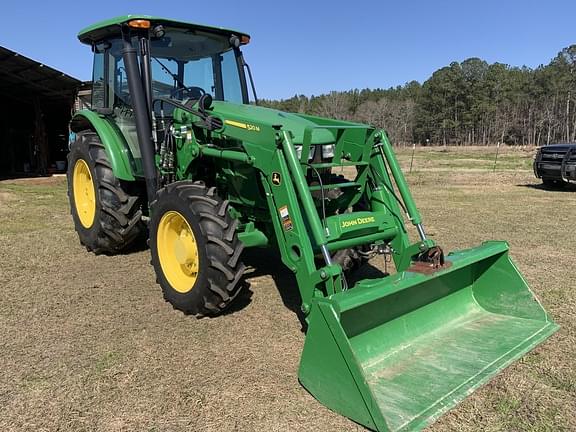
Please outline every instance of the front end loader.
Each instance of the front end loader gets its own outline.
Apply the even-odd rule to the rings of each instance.
[[[76,137],[70,148],[68,177],[72,216],[81,242],[94,253],[119,253],[148,238],[154,269],[166,300],[182,312],[199,317],[216,315],[227,309],[244,288],[242,254],[246,247],[275,248],[296,279],[307,329],[299,373],[300,383],[324,405],[375,431],[406,431],[424,428],[501,370],[550,336],[558,328],[537,300],[509,256],[506,242],[489,241],[475,248],[446,254],[425,232],[422,221],[386,133],[368,125],[273,110],[249,103],[249,85],[255,89],[240,47],[250,42],[249,36],[241,32],[140,15],[129,15],[104,21],[81,31],[78,38],[95,52],[92,109],[76,112],[70,126]],[[351,272],[377,254],[385,254],[394,261],[396,273],[376,279],[365,279],[352,283]],[[419,238],[410,241],[405,221],[414,225]]]

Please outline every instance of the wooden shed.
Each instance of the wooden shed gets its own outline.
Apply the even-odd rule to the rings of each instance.
[[[0,46],[0,178],[33,175],[45,175],[55,172],[63,172],[65,168],[66,155],[68,148],[68,125],[74,105],[76,92],[82,83],[73,77]]]

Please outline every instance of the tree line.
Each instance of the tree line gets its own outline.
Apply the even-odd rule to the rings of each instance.
[[[402,86],[386,89],[368,89],[339,92],[335,91],[317,96],[298,95],[284,100],[262,100],[262,105],[286,111],[297,112],[366,123],[386,129],[394,143],[401,145],[412,143],[435,145],[487,145],[501,143],[512,145],[546,145],[551,143],[576,141],[576,44],[561,50],[550,63],[533,69],[525,67],[515,67],[500,63],[489,64],[478,58],[470,58],[460,63],[455,62],[434,72],[431,77],[422,84],[412,81]]]

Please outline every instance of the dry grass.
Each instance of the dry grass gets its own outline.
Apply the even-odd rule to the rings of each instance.
[[[196,320],[182,315],[164,303],[150,266],[148,251],[113,257],[90,255],[79,245],[68,212],[64,181],[60,179],[54,184],[0,183],[0,430],[188,431],[193,430],[220,431],[362,431],[361,427],[321,406],[297,382],[297,367],[304,336],[294,310],[298,303],[293,279],[273,257],[265,260],[253,254],[248,256],[252,297],[245,297],[234,312],[216,319]],[[462,150],[448,154],[457,170],[440,170],[429,150],[419,150],[419,163],[408,177],[430,233],[447,250],[475,245],[486,239],[506,239],[522,272],[549,312],[562,327],[561,331],[431,426],[429,431],[576,431],[576,324],[574,228],[576,188],[567,192],[542,190],[525,165],[531,154],[512,154],[510,164],[524,170],[471,171],[483,152]],[[410,150],[399,152],[403,166],[409,163]]]

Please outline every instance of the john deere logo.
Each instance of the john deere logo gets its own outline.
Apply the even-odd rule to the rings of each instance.
[[[368,216],[370,217],[358,217],[355,219],[348,220],[342,221],[341,226],[341,228],[348,228],[354,226],[375,222],[375,218],[372,216]]]
[[[281,178],[280,173],[276,172],[273,172],[272,175],[272,183],[277,186],[279,186],[281,183]]]

